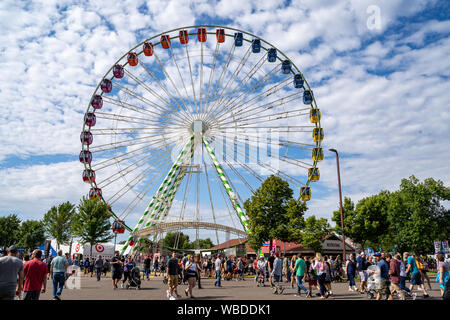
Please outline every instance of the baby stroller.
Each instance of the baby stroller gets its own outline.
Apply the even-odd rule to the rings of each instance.
[[[274,288],[273,286],[272,292],[273,294],[277,294],[279,295],[283,294],[284,289],[280,280],[281,280],[277,275],[273,275],[273,282]]]
[[[264,287],[264,283],[265,277],[264,271],[260,270],[257,271],[257,272],[255,281],[257,282],[257,286],[260,287]]]
[[[376,265],[372,265],[368,267],[367,271],[369,275],[368,277],[367,284],[367,290],[366,288],[367,294],[367,298],[370,299],[374,299],[380,289],[380,278],[379,274],[374,273],[378,270]],[[384,299],[384,297],[381,298]]]
[[[140,270],[138,267],[134,267],[131,271],[130,273],[130,277],[126,286],[126,289],[128,289],[131,287],[136,288],[136,290],[139,290],[141,285],[141,279],[140,281],[141,274]]]

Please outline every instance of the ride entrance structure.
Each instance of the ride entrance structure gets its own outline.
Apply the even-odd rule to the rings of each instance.
[[[109,204],[116,228],[124,227],[130,234],[121,252],[137,250],[149,238],[155,242],[167,231],[191,229],[197,241],[207,235],[220,243],[224,233],[229,237],[230,232],[245,239],[249,223],[243,208],[243,200],[251,196],[268,175],[276,175],[286,180],[299,191],[299,200],[308,201],[311,197],[310,183],[319,180],[320,174],[317,163],[323,159],[321,116],[312,90],[301,72],[283,52],[258,36],[233,28],[205,25],[179,28],[158,34],[138,44],[117,60],[97,85],[85,114],[80,138],[82,147],[79,159],[84,165],[82,180],[90,184],[89,197],[97,197]],[[133,216],[137,222],[134,228],[126,224]],[[178,237],[172,247],[181,247]]]

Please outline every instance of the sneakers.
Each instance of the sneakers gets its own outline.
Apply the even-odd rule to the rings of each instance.
[[[349,287],[349,291],[353,291],[355,290],[351,287]]]
[[[311,292],[312,291],[307,291],[306,297],[308,298],[312,297]]]
[[[416,300],[417,296],[415,293],[411,293],[411,296],[413,300]]]
[[[429,293],[428,295],[427,293],[422,296],[425,298],[429,298]]]
[[[166,290],[167,298],[170,299],[171,295],[170,297],[170,293],[169,290]]]
[[[172,296],[170,296],[169,300],[176,300],[176,298]]]

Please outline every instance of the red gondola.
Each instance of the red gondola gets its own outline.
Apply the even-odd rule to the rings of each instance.
[[[216,32],[216,36],[217,42],[222,43],[225,41],[225,30],[223,29],[217,29]]]
[[[114,233],[119,233],[121,234],[125,232],[124,223],[124,221],[119,220],[115,220],[112,225],[112,229]]]
[[[94,113],[90,113],[90,112],[85,114],[85,119],[84,117],[85,123],[86,125],[91,127],[96,125],[96,117]]]
[[[102,192],[100,188],[91,188],[89,192],[89,199],[94,199],[92,198],[99,197],[97,198],[102,199]]]
[[[80,136],[80,138],[81,142],[85,145],[89,145],[92,144],[93,140],[93,136],[91,132],[87,131],[83,131]]]
[[[90,169],[85,169],[82,174],[82,178],[84,182],[95,182],[95,171]]]
[[[162,35],[161,37],[161,41],[160,41],[163,48],[165,49],[169,49],[171,45],[170,40],[170,36],[168,35]]]
[[[138,58],[136,53],[134,52],[130,52],[127,57],[128,63],[132,66],[136,66],[138,63]]]
[[[116,64],[115,66],[114,64],[113,70],[113,74],[115,78],[119,79],[123,77],[124,75],[124,70],[122,66],[118,64]]]
[[[103,79],[101,83],[101,89],[104,93],[108,93],[111,92],[112,88],[112,84],[111,80],[107,79]]]
[[[180,43],[183,44],[187,44],[189,40],[188,31],[186,30],[181,30],[180,32],[179,30],[179,35]]]
[[[153,44],[150,42],[145,42],[143,45],[143,51],[145,56],[152,56],[153,54]]]
[[[84,150],[80,152],[79,157],[79,161],[82,163],[86,162],[86,163],[90,164],[92,160],[92,153],[90,151]]]
[[[95,95],[92,100],[91,102],[91,106],[95,109],[101,109],[103,104],[102,97],[101,95]]]
[[[198,41],[201,42],[205,42],[206,40],[206,28],[199,28],[197,33],[198,37]]]

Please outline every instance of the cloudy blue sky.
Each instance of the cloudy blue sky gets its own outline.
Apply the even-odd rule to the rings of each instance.
[[[340,152],[343,193],[355,201],[384,189],[395,190],[402,179],[413,174],[420,178],[435,177],[450,186],[450,110],[449,106],[450,96],[450,3],[446,1],[371,0],[333,1],[320,0],[262,1],[233,0],[215,1],[152,0],[114,1],[30,1],[2,0],[0,4],[0,67],[2,80],[0,84],[0,135],[0,216],[15,213],[24,219],[40,219],[51,206],[66,201],[76,203],[89,190],[80,177],[83,167],[77,159],[80,148],[79,136],[86,107],[97,84],[114,62],[136,44],[158,33],[188,25],[211,24],[239,28],[260,36],[280,49],[300,68],[314,90],[316,101],[322,112],[322,125],[325,130],[324,149],[335,148]],[[320,192],[309,203],[309,214],[329,218],[338,205],[336,168],[334,155],[327,152],[321,166]],[[129,223],[134,225],[138,217],[131,217]]]

